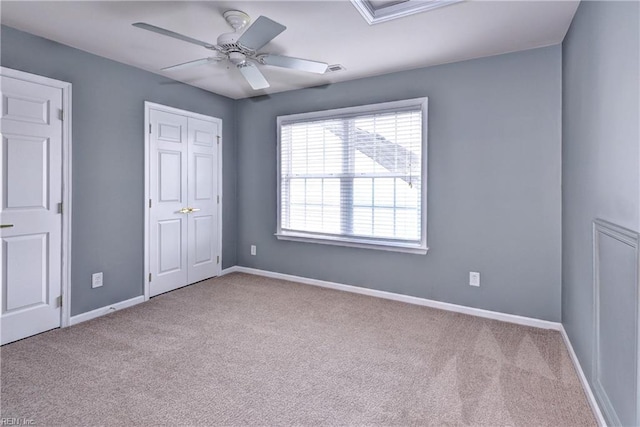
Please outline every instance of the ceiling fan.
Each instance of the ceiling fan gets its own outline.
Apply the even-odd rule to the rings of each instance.
[[[164,72],[226,60],[235,65],[243,76],[254,90],[264,89],[270,86],[256,64],[268,65],[321,74],[327,70],[328,63],[266,53],[257,52],[269,42],[286,29],[286,27],[262,15],[243,32],[250,21],[250,17],[246,13],[235,10],[228,10],[222,15],[235,32],[221,34],[217,39],[217,44],[213,44],[202,41],[162,28],[143,22],[134,23],[133,26],[201,46],[215,52],[213,56],[162,68]]]

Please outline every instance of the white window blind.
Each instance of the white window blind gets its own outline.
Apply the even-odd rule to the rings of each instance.
[[[426,242],[424,214],[425,176],[423,162],[426,108],[426,98],[385,104],[279,117],[279,237],[295,237],[306,240],[320,240],[326,243],[348,243],[385,248],[406,248],[426,252]]]

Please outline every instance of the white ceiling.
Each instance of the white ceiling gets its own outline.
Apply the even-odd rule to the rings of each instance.
[[[336,82],[551,45],[560,43],[564,38],[578,5],[578,1],[467,1],[392,21],[369,26],[349,0],[317,1],[139,1],[71,1],[65,2],[1,1],[1,23],[89,52],[175,79],[206,90],[236,99]],[[253,91],[237,70],[226,61],[172,72],[161,72],[160,68],[209,56],[211,52],[201,47],[132,27],[132,23],[142,21],[215,44],[218,34],[232,31],[221,15],[228,9],[243,10],[254,19],[264,15],[286,26],[286,30],[260,51],[321,61],[346,66],[346,71],[320,75],[267,66],[260,66],[271,87],[265,90]]]

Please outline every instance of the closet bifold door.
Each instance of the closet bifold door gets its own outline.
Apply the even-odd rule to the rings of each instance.
[[[189,112],[181,113],[150,108],[148,115],[149,124],[148,157],[149,225],[148,230],[149,296],[155,296],[214,276],[218,273],[219,253],[219,173],[218,144],[220,123],[218,119],[191,116]]]
[[[218,239],[217,206],[217,180],[218,174],[216,168],[218,163],[216,146],[218,131],[216,123],[189,117],[188,122],[188,204],[191,211],[187,216],[188,242],[187,246],[188,280],[189,284],[215,276],[217,268],[216,252]]]
[[[188,117],[151,109],[150,114],[150,124],[149,179],[150,200],[149,227],[149,266],[152,277],[150,285],[150,296],[154,296],[188,284],[187,240],[188,214],[186,210],[188,206]]]

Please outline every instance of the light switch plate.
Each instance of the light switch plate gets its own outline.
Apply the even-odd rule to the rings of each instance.
[[[478,272],[470,272],[469,275],[469,284],[470,286],[479,287],[480,285],[480,273]]]
[[[96,273],[92,274],[92,288],[95,288],[103,286],[103,273],[101,272]]]

